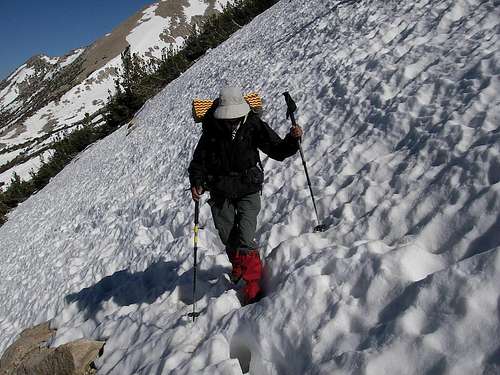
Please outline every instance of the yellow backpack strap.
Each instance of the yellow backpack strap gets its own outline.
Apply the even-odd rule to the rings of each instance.
[[[204,117],[213,104],[215,100],[207,99],[201,99],[197,98],[192,101],[192,113],[195,123],[199,123],[202,122]],[[261,111],[263,107],[263,102],[262,98],[257,92],[252,92],[244,96],[245,101],[246,100],[250,107],[254,111]]]

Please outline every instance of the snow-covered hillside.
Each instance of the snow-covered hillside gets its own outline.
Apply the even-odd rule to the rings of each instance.
[[[5,80],[0,82],[0,167],[22,154],[24,159],[0,174],[0,182],[10,183],[13,171],[17,173],[24,179],[28,179],[30,170],[37,171],[40,164],[39,153],[47,148],[54,139],[83,120],[86,113],[93,114],[102,109],[109,97],[109,93],[115,90],[114,81],[122,64],[120,54],[129,44],[132,53],[137,53],[145,58],[161,58],[164,48],[181,46],[186,36],[190,34],[192,26],[204,17],[222,9],[229,0],[161,0],[150,5],[133,15],[112,31],[88,47],[76,50],[64,57],[36,56],[20,67]],[[101,115],[92,121],[97,124],[103,121]]]
[[[3,81],[4,85],[0,91],[0,108],[4,111],[12,111],[19,110],[24,103],[28,103],[33,96],[38,92],[34,90],[19,101],[25,87],[35,83],[29,80],[36,81],[37,85],[51,78],[62,69],[71,64],[80,56],[84,49],[78,49],[65,56],[52,58],[48,56],[42,55],[35,56],[29,59],[26,63],[22,65]]]
[[[12,212],[7,223],[1,228],[0,350],[4,349],[24,327],[50,319],[58,331],[53,346],[81,337],[108,340],[98,364],[100,374],[239,374],[248,370],[252,374],[498,374],[500,370],[500,168],[500,53],[499,49],[500,9],[497,1],[463,0],[343,1],[313,0],[305,2],[283,0],[208,54],[139,111],[130,130],[125,127],[91,147],[39,192]],[[324,233],[313,233],[314,215],[299,156],[280,163],[264,158],[266,180],[257,236],[266,265],[267,298],[243,308],[225,275],[230,266],[215,232],[207,204],[203,204],[198,307],[202,314],[193,324],[187,316],[191,308],[193,207],[188,192],[187,166],[201,131],[191,120],[190,102],[193,97],[215,97],[224,82],[241,84],[245,91],[258,90],[267,102],[263,117],[283,136],[288,129],[282,92],[288,89],[299,105],[298,119],[305,129],[304,148],[321,216],[330,229]]]

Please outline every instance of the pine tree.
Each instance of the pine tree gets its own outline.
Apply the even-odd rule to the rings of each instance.
[[[20,203],[27,199],[32,192],[32,189],[29,183],[21,180],[20,176],[15,172],[14,172],[12,176],[10,185],[4,194],[4,203],[9,207],[14,208]]]

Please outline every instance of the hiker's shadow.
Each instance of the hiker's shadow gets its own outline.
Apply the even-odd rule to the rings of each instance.
[[[208,270],[197,270],[196,283],[196,289],[195,300],[197,301],[205,296],[209,298],[215,298],[221,295],[233,285],[224,275],[230,272],[229,268],[217,265]],[[193,303],[193,269],[190,269],[179,276],[178,283],[178,296],[179,300],[188,305]]]
[[[180,264],[176,262],[160,260],[149,266],[146,270],[134,273],[127,270],[118,271],[109,276],[105,277],[94,285],[84,289],[79,292],[67,295],[64,300],[69,304],[76,302],[80,311],[85,311],[85,319],[94,319],[98,311],[103,309],[102,303],[112,299],[114,304],[121,306],[127,306],[135,304],[152,304],[163,294],[177,292],[176,297],[182,302],[187,305],[192,303],[193,269],[188,270],[180,275],[178,273]],[[197,271],[197,284],[196,301],[206,295],[210,297],[219,297],[227,288],[223,274],[228,271],[225,267],[217,266],[205,271]]]

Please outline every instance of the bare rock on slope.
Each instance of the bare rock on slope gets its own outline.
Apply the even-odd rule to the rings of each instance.
[[[10,374],[6,370],[16,368],[24,359],[27,356],[31,353],[39,349],[41,345],[44,345],[54,335],[55,331],[50,329],[48,321],[47,322],[25,330],[19,335],[19,337],[4,353],[0,360],[0,374]]]
[[[68,343],[56,348],[47,348],[47,341],[53,337],[55,331],[50,329],[48,322],[42,324],[26,330],[21,333],[19,337],[5,352],[0,361],[0,375],[27,375],[31,374],[44,375],[85,375],[90,373],[90,365],[101,353],[105,342],[85,340],[83,339]]]

